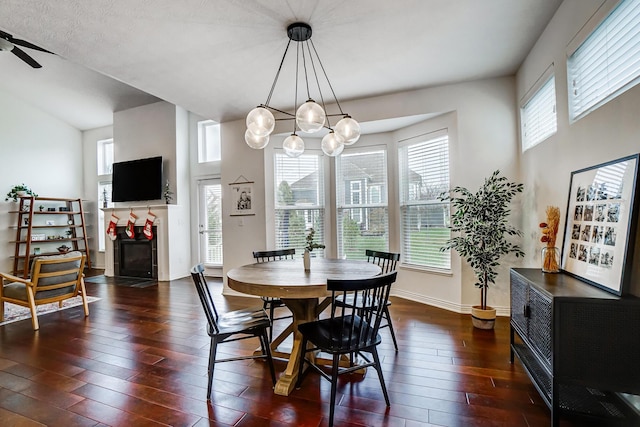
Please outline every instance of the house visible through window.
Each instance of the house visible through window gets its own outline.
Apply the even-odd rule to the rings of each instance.
[[[388,251],[389,243],[388,227],[387,168],[386,150],[378,148],[371,148],[367,150],[358,150],[351,153],[346,150],[336,160],[336,198],[338,237],[338,254],[339,258],[356,259],[366,259],[365,250],[369,249],[383,251]]]
[[[198,122],[198,159],[199,163],[217,161],[221,161],[221,152],[220,129],[220,124],[210,120]]]
[[[275,236],[277,249],[288,248],[295,248],[298,253],[302,253],[304,249],[308,230],[313,227],[315,231],[315,243],[324,243],[324,215],[325,205],[324,178],[321,153],[316,154],[311,150],[306,150],[304,154],[296,158],[289,157],[281,152],[276,152],[274,156]],[[312,252],[318,256],[323,256],[325,251],[317,249]]]
[[[568,58],[569,106],[571,120],[576,120],[634,86],[640,82],[640,32],[638,28],[640,24],[640,2],[636,0],[624,0],[608,15]]]
[[[445,130],[403,141],[399,146],[399,167],[401,234],[403,264],[446,270],[451,269],[450,252],[440,252],[440,247],[450,238],[449,221],[449,203],[440,201],[438,197],[442,192],[449,190],[449,157],[448,136]]]

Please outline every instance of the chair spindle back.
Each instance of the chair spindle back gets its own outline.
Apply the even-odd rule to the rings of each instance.
[[[284,249],[267,251],[254,251],[253,254],[254,259],[259,263],[281,260],[286,259],[293,259],[295,254],[295,248]]]
[[[332,299],[341,298],[344,302],[348,297],[353,299],[354,303],[349,305],[339,304],[332,304],[331,317],[333,324],[330,340],[338,346],[348,337],[347,346],[354,351],[374,345],[379,338],[378,332],[384,314],[384,310],[389,297],[391,286],[396,280],[397,272],[394,271],[368,279],[348,280],[327,279],[327,288],[332,294]]]
[[[400,258],[400,253],[394,253],[371,250],[366,249],[367,262],[376,264],[382,268],[382,274],[388,273],[396,270],[396,265]]]
[[[204,275],[204,267],[201,263],[192,268],[191,274],[206,316],[211,333],[219,333],[219,329],[217,324],[218,314],[212,297]]]

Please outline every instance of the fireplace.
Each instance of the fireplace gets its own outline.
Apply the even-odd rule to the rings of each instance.
[[[117,238],[114,242],[114,270],[115,276],[123,276],[158,279],[157,244],[157,235],[156,226],[152,227],[153,233],[153,239],[149,240],[143,233],[144,227],[136,226],[134,229],[135,235],[133,239],[129,238],[125,233],[126,227],[116,227],[116,234]]]

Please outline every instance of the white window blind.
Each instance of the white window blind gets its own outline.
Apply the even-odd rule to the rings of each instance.
[[[595,109],[637,84],[640,80],[640,1],[634,0],[624,0],[619,4],[573,53],[568,57],[569,106],[571,119],[575,120]]]
[[[450,253],[439,250],[450,237],[449,218],[449,203],[439,201],[438,196],[444,191],[449,190],[449,156],[448,137],[445,131],[413,138],[399,147],[400,212],[401,216],[401,232],[403,263],[411,265],[447,270],[451,269]]]
[[[388,226],[387,167],[386,150],[375,149],[371,151],[347,153],[346,151],[336,159],[336,196],[338,239],[338,254],[339,258],[356,259],[366,259],[365,249],[388,251]]]
[[[223,249],[222,216],[222,187],[220,183],[203,184],[201,189],[204,200],[202,206],[205,212],[200,215],[206,220],[206,228],[202,231],[203,243],[203,251],[205,264],[212,266],[223,266]]]
[[[304,249],[308,230],[313,227],[316,232],[314,242],[324,244],[324,178],[322,164],[322,156],[307,150],[304,154],[296,158],[292,158],[282,153],[275,153],[274,158],[275,231],[276,249],[295,248],[297,253],[302,253]],[[316,249],[312,252],[318,256],[324,256],[324,250]]]
[[[522,149],[524,151],[536,145],[556,133],[557,129],[555,79],[553,75],[543,84],[533,96],[521,109],[522,143]]]

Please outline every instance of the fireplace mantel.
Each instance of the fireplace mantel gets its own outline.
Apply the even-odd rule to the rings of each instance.
[[[105,231],[109,224],[112,214],[118,217],[117,226],[127,226],[130,211],[137,216],[135,226],[144,226],[149,211],[156,215],[155,224],[157,236],[158,281],[167,281],[189,276],[190,267],[190,222],[188,209],[179,205],[167,205],[155,205],[133,206],[110,208],[104,208]],[[114,277],[114,242],[107,237],[105,243],[105,276]]]

